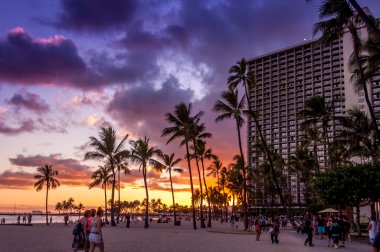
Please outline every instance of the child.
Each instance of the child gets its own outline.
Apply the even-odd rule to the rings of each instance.
[[[340,228],[336,219],[334,219],[332,224],[331,226],[331,230],[330,230],[333,241],[334,247],[337,248],[339,247],[339,242],[340,232],[341,234]]]

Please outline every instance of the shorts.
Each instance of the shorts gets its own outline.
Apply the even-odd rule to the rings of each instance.
[[[318,233],[320,234],[324,234],[325,232],[325,227],[321,226],[318,226]]]
[[[369,238],[369,241],[371,245],[374,245],[375,238]]]
[[[101,239],[101,235],[99,234],[94,233],[90,233],[89,238],[89,240],[90,242],[98,244],[102,242]]]

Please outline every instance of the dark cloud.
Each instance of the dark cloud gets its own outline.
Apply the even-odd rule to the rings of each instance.
[[[86,74],[86,65],[78,54],[76,46],[72,41],[67,39],[62,36],[57,36],[44,39],[34,39],[19,26],[8,32],[5,38],[0,40],[0,80],[8,82],[27,84],[61,84],[72,85],[74,79],[78,76]]]
[[[29,133],[38,131],[42,131],[46,133],[58,132],[59,133],[67,133],[66,127],[67,123],[63,121],[57,123],[53,122],[48,118],[44,118],[40,117],[35,119],[29,119],[31,118],[24,119],[17,116],[15,120],[8,120],[5,118],[0,118],[0,134],[9,135],[17,135],[25,133]],[[13,126],[16,124],[18,126]]]
[[[37,113],[45,113],[50,111],[49,105],[42,99],[41,99],[39,95],[27,92],[26,92],[18,94],[14,94],[12,98],[8,101],[8,104],[14,105],[18,109],[22,108],[24,109],[33,111]]]
[[[33,178],[33,174],[27,172],[17,171],[19,172],[14,172],[10,170],[5,170],[4,172],[0,174],[0,188],[5,189],[29,189],[33,188],[33,182],[34,184]]]
[[[55,26],[62,28],[76,30],[87,30],[99,32],[109,29],[114,29],[122,26],[126,26],[133,16],[138,4],[136,0],[61,0],[62,7],[62,11],[57,22],[55,22]]]
[[[166,81],[160,89],[156,90],[150,86],[138,86],[122,91],[116,93],[111,101],[108,105],[107,110],[112,116],[114,119],[118,120],[121,125],[134,132],[137,137],[149,136],[155,140],[159,140],[162,128],[167,127],[167,124],[164,119],[164,114],[173,110],[175,105],[181,102],[188,102],[192,99],[193,95],[192,91],[179,88],[178,80],[173,77]]]

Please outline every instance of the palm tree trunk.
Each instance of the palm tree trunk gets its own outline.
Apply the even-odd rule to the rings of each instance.
[[[247,195],[246,176],[245,161],[244,157],[243,148],[242,150],[241,136],[239,124],[239,119],[236,119],[236,123],[238,135],[239,148],[242,162],[243,176],[243,206],[244,222],[244,226],[246,231],[248,229],[248,225],[247,206]]]
[[[353,25],[355,24],[350,24],[349,27],[350,32],[352,36],[354,47],[354,56],[356,63],[358,67],[360,80],[365,96],[365,98],[369,112],[370,112],[371,119],[374,129],[376,133],[377,140],[380,142],[380,134],[374,111],[370,100],[369,95],[368,89],[365,80],[364,75],[364,71],[361,64],[359,60],[359,51],[360,39],[355,26]]]
[[[105,202],[105,221],[107,225],[108,223],[107,208],[107,199],[106,186],[106,182],[104,185]]]
[[[46,209],[46,213],[45,211],[46,215],[46,225],[49,225],[48,218],[48,197],[49,183],[47,183],[46,189],[47,187],[46,194],[46,207],[45,205]]]
[[[149,226],[148,214],[149,210],[149,196],[148,191],[146,170],[146,166],[144,163],[143,167],[143,171],[144,183],[146,195],[145,213],[145,222],[144,227],[146,230]]]
[[[170,182],[171,186],[172,196],[173,207],[174,221],[174,225],[176,225],[177,220],[176,215],[175,202],[174,195],[174,191],[172,181],[171,169],[169,169]]]
[[[208,222],[207,227],[211,228],[211,206],[208,190],[206,182],[205,175],[204,162],[203,158],[201,158],[202,170],[203,174],[203,178],[206,194],[206,196],[208,204]]]
[[[202,180],[199,165],[199,160],[196,156],[196,163],[198,174],[200,189],[200,194],[201,192],[200,199],[200,214],[201,224],[201,228],[206,228],[205,222],[203,216],[203,191]],[[196,146],[194,143],[194,148],[196,148]]]
[[[256,129],[259,134],[259,136],[265,150],[266,155],[273,178],[275,184],[276,190],[280,198],[281,203],[285,211],[286,213],[287,211],[287,206],[281,189],[276,175],[275,173],[275,169],[273,160],[265,139],[262,133],[261,127],[260,127],[259,123],[255,117],[256,116],[253,116],[254,124],[255,122]],[[252,109],[248,93],[248,90],[246,82],[244,82],[245,92],[250,113],[255,113]]]
[[[186,149],[187,157],[188,167],[190,179],[191,193],[192,197],[191,202],[192,200],[192,204],[193,220],[193,228],[196,229],[197,229],[196,220],[196,215],[194,201],[194,193],[193,184],[191,168],[190,161],[189,150],[188,143],[186,140],[185,145],[186,143]]]
[[[115,212],[114,204],[115,187],[116,185],[116,175],[113,167],[111,164],[113,176],[112,186],[111,197],[111,226],[116,226],[115,218],[114,213],[115,215],[114,210]]]
[[[358,236],[360,237],[362,235],[360,225],[360,206],[356,206],[356,218],[357,218],[356,220],[358,232]]]
[[[118,215],[120,215],[121,208],[119,207],[121,207],[120,202],[121,204],[120,199],[120,188],[121,190],[120,185],[120,169],[118,169]],[[119,218],[117,218],[117,224],[119,224]]]

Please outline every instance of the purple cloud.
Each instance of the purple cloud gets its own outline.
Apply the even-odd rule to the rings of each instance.
[[[39,114],[49,112],[50,110],[49,105],[42,99],[41,99],[39,95],[33,93],[25,92],[26,93],[14,94],[13,96],[8,102],[8,104],[14,105],[18,111],[21,108],[39,113]]]
[[[86,71],[86,65],[78,54],[75,44],[71,41],[59,35],[53,37],[40,39],[32,38],[29,34],[25,32],[23,28],[18,27],[9,31],[5,38],[0,39],[0,81],[10,82],[24,84],[72,84],[74,79],[79,75],[84,75]]]
[[[121,26],[125,26],[129,23],[133,16],[138,4],[136,0],[111,0],[113,1],[105,0],[61,0],[63,10],[60,14],[58,20],[54,25],[60,28],[79,30],[88,30],[100,32],[109,29],[114,29]]]
[[[35,126],[32,120],[28,120],[22,121],[18,127],[11,127],[6,125],[5,122],[4,123],[0,117],[0,134],[9,135],[16,135],[27,132],[33,132],[35,128]]]

